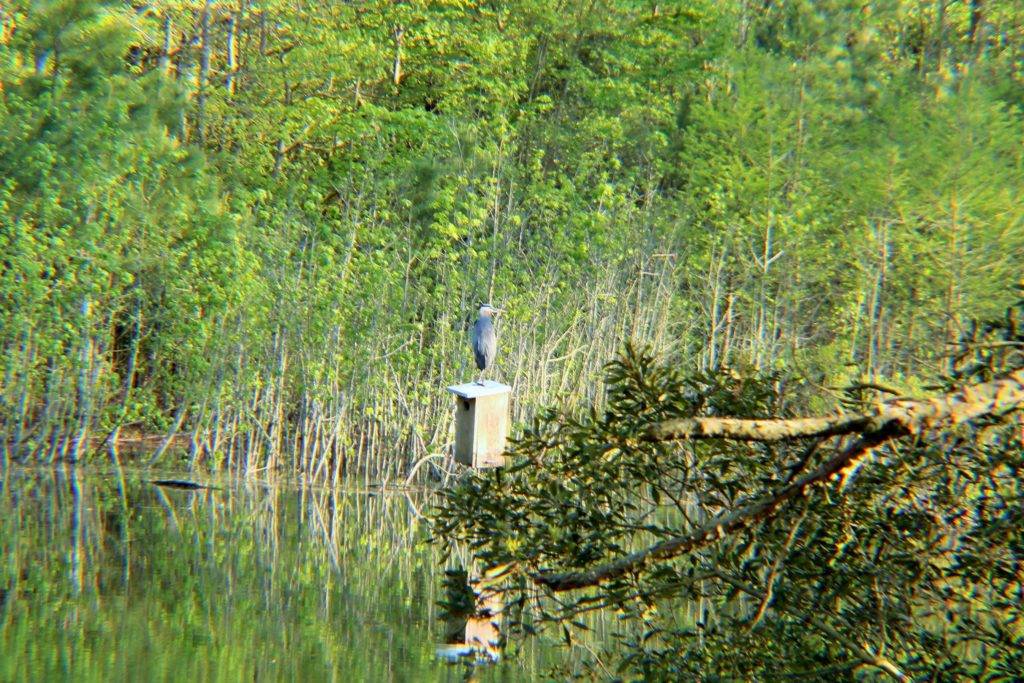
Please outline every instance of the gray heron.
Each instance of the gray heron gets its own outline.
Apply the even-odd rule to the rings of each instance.
[[[480,371],[480,376],[476,383],[480,385],[484,385],[483,378],[484,372],[493,365],[496,352],[496,339],[493,320],[495,314],[501,311],[488,304],[483,304],[479,310],[479,316],[474,325],[472,339],[472,345],[477,367]]]

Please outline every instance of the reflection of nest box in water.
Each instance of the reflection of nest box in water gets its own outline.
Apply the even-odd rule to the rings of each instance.
[[[449,662],[455,662],[470,658],[477,664],[495,662],[501,658],[501,626],[503,606],[499,590],[479,586],[479,579],[470,579],[467,572],[461,568],[445,570],[444,589],[445,597],[439,604],[442,608],[441,615],[445,623],[445,642],[436,648],[437,656]]]
[[[468,383],[447,387],[456,397],[456,429],[454,458],[457,462],[477,468],[501,466],[505,464],[503,454],[507,438],[510,386],[492,381],[486,381],[482,384]]]

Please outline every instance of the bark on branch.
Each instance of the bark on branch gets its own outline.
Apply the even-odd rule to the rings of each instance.
[[[825,437],[860,432],[870,424],[872,417],[860,415],[838,415],[834,416],[790,419],[745,419],[706,417],[673,419],[649,426],[644,441],[665,441],[669,440],[723,438],[734,440],[767,442],[803,438]]]
[[[844,414],[832,416],[789,419],[744,419],[711,417],[674,419],[651,425],[643,437],[645,441],[722,438],[734,440],[767,442],[805,438],[815,438],[862,433],[874,424],[893,420],[906,425],[913,433],[938,422],[949,420],[954,423],[1000,409],[997,404],[1013,400],[1014,392],[1020,392],[1024,370],[1019,370],[1000,379],[984,384],[969,386],[947,395],[921,400],[898,398],[887,401],[870,414]]]
[[[688,532],[584,571],[534,573],[531,579],[558,592],[597,585],[631,572],[639,571],[655,562],[672,558],[709,544],[727,534],[771,517],[783,503],[804,495],[809,488],[827,480],[852,466],[872,449],[895,438],[918,433],[941,424],[953,425],[979,417],[1006,412],[1024,404],[1024,367],[1001,378],[985,383],[967,386],[949,394],[926,400],[896,399],[885,403],[871,415],[791,420],[742,420],[711,418],[673,421],[654,426],[647,438],[654,440],[677,438],[729,438],[751,441],[758,432],[764,435],[760,440],[774,440],[858,433],[857,437],[818,467],[766,497],[750,500]]]

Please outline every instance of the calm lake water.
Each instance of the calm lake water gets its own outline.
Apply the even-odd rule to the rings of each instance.
[[[427,493],[337,491],[226,480],[212,481],[220,490],[175,490],[152,485],[151,479],[175,477],[174,473],[126,472],[123,491],[118,476],[66,467],[55,469],[12,469],[0,474],[0,681],[275,681],[390,681],[531,680],[544,676],[539,644],[498,665],[473,669],[437,662],[434,651],[444,632],[436,604],[441,597],[443,568],[420,514],[429,501]]]

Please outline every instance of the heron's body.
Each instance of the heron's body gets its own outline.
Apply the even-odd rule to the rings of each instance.
[[[480,308],[480,313],[473,329],[472,344],[476,365],[481,372],[481,380],[477,381],[482,383],[483,372],[492,366],[495,358],[497,348],[493,317],[497,310],[487,304]]]
[[[496,339],[493,322],[490,317],[479,317],[474,325],[473,340],[473,347],[477,368],[482,371],[490,367],[493,363],[496,352]]]

